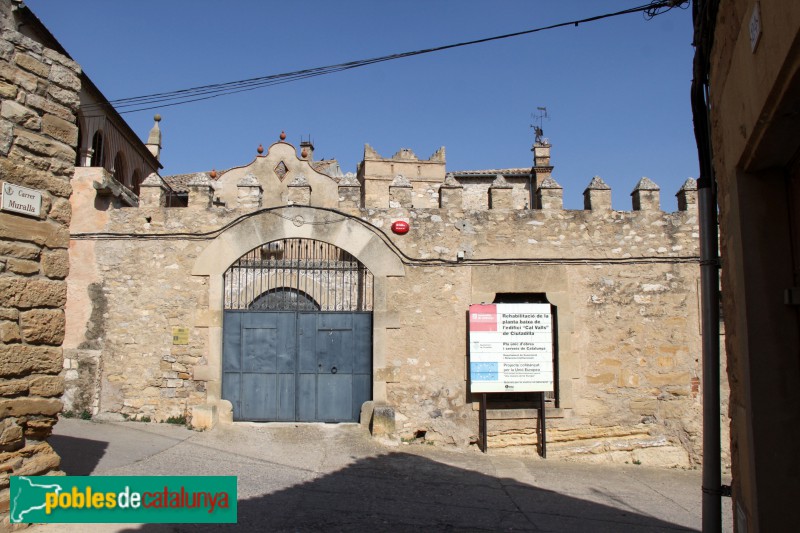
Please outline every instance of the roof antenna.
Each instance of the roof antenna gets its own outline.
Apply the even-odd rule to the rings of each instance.
[[[543,136],[543,127],[542,129],[544,118],[549,120],[549,116],[546,107],[537,107],[537,111],[531,114],[531,119],[534,123],[530,127],[534,128],[535,136],[535,143],[540,144],[546,141]]]

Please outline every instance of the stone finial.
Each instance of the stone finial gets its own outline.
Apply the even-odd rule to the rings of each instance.
[[[372,148],[369,144],[365,143],[364,150],[364,159],[381,159],[381,157],[377,152],[376,150]]]
[[[340,208],[358,208],[361,204],[361,187],[355,174],[351,172],[347,172],[340,180],[338,185],[339,205]]]
[[[413,190],[411,182],[404,176],[400,174],[398,174],[391,183],[389,189],[389,208],[411,208],[413,204]]]
[[[502,174],[497,174],[495,179],[489,187],[489,209],[513,209],[513,187],[505,178]]]
[[[343,175],[339,182],[339,186],[348,186],[352,187],[353,186],[360,187],[360,183],[358,181],[356,174],[352,172],[348,172]]]
[[[392,159],[397,160],[402,160],[417,161],[419,160],[415,153],[411,149],[407,148],[402,148],[392,156]]]
[[[439,189],[439,208],[452,208],[461,209],[463,206],[463,185],[457,181],[452,173],[447,173],[444,181]]]
[[[188,207],[205,208],[211,207],[213,200],[214,189],[211,181],[206,173],[202,172],[194,175],[187,185],[189,192]]]
[[[303,174],[297,174],[287,186],[290,187],[311,187],[305,175]]]
[[[392,187],[411,188],[412,185],[408,178],[407,178],[401,174],[397,174],[389,186]]]
[[[256,209],[261,207],[263,194],[263,189],[258,180],[252,173],[247,173],[241,178],[237,184],[238,195],[237,196],[237,206],[245,208]]]
[[[161,177],[156,173],[151,173],[140,185],[140,192],[139,196],[140,206],[145,207],[166,207],[167,189]]]
[[[698,189],[696,180],[690,177],[684,183],[676,195],[678,202],[678,211],[687,211],[691,208],[694,208],[697,204],[697,199]]]
[[[501,174],[497,174],[495,178],[490,187],[494,189],[510,189],[514,186],[508,182],[505,177]]]
[[[154,172],[149,175],[140,185],[140,187],[163,187],[164,184],[162,178],[158,174]]]
[[[288,185],[288,191],[287,200],[290,205],[310,205],[311,197],[311,187],[307,179],[304,174],[297,174]]]
[[[154,117],[154,125],[149,133],[146,146],[153,156],[159,161],[162,142],[162,135],[159,124],[162,118],[158,113]]]
[[[537,207],[540,209],[563,209],[563,188],[551,177],[546,177],[540,184],[536,193]]]
[[[444,163],[445,161],[445,148],[446,147],[442,146],[429,158],[429,161],[434,162],[440,162]]]
[[[642,177],[637,184],[631,194],[632,198],[632,206],[634,211],[647,210],[660,210],[660,187],[647,177]]]
[[[606,184],[600,176],[594,176],[583,193],[584,197],[584,209],[589,210],[609,210],[612,208],[611,199],[611,187]]]
[[[251,173],[247,173],[241,178],[237,184],[237,186],[242,187],[242,186],[247,187],[256,186],[260,187],[260,184],[257,178]]]
[[[463,185],[456,179],[453,173],[447,173],[444,181],[441,186],[447,188],[462,188],[463,190]]]

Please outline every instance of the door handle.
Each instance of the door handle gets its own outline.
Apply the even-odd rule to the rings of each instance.
[[[338,371],[337,367],[335,366],[331,368],[331,372],[332,374],[336,374]]]

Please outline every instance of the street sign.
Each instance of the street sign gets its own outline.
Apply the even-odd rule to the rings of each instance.
[[[6,182],[2,184],[2,200],[0,203],[0,209],[4,211],[8,211],[36,217],[40,216],[42,199],[42,193],[38,191]]]

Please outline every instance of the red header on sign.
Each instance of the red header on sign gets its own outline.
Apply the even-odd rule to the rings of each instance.
[[[497,308],[495,304],[472,304],[469,309],[470,321],[469,319],[470,331],[497,331]]]

